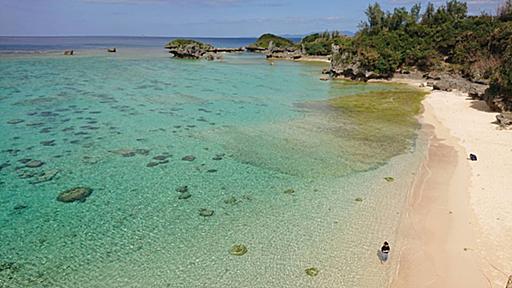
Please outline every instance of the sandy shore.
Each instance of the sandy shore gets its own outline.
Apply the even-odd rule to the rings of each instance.
[[[399,257],[399,267],[391,283],[391,287],[397,288],[426,287],[438,288],[449,287],[505,287],[512,270],[512,131],[497,130],[497,126],[491,123],[495,120],[496,113],[489,112],[484,102],[468,100],[466,95],[456,92],[432,91],[423,102],[425,112],[421,117],[424,129],[430,139],[428,152],[411,191],[399,233],[399,239],[395,246],[395,255]],[[469,152],[480,156],[477,162],[468,161]],[[408,83],[417,86],[418,82],[410,81]]]

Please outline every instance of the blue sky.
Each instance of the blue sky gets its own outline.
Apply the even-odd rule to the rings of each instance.
[[[268,32],[279,34],[300,34],[328,30],[343,30],[356,31],[358,25],[364,17],[364,9],[373,1],[359,0],[355,1],[335,0],[198,0],[0,0],[0,35],[9,36],[17,35],[36,36],[89,35],[168,36],[191,36],[224,37],[255,36]],[[494,12],[500,0],[467,0],[471,14],[478,14],[482,11]],[[383,0],[378,3],[388,10],[400,6],[409,6],[413,3],[427,1],[393,0]],[[443,1],[431,1],[437,4]]]

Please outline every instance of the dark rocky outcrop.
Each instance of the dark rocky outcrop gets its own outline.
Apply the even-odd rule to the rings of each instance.
[[[507,284],[505,288],[512,288],[512,275],[510,276],[509,277]]]
[[[66,50],[65,52],[64,50],[64,55],[70,56],[74,55],[74,50]]]
[[[60,193],[57,198],[57,201],[67,203],[76,202],[74,201],[84,202],[88,196],[89,197],[92,193],[93,189],[86,187],[76,187],[71,189],[70,189]]]
[[[331,61],[331,65],[329,70],[331,77],[338,77],[347,78],[352,80],[363,81],[367,81],[373,79],[390,79],[394,75],[386,74],[380,74],[371,70],[365,66],[365,60],[359,56],[355,55],[351,52],[342,50],[339,46],[332,46],[333,55]]]
[[[424,75],[424,78],[431,83],[434,90],[448,91],[457,90],[464,93],[468,93],[468,95],[474,99],[483,99],[489,86],[484,84],[472,82],[470,80],[466,79],[459,75],[442,72],[431,72]]]
[[[170,41],[165,47],[174,57],[184,59],[198,59],[215,60],[222,59],[222,53],[229,53],[245,51],[245,48],[216,48],[209,44],[203,43],[198,41],[186,39],[175,39],[177,40]]]
[[[115,48],[109,48],[106,50],[110,53],[116,53],[117,51],[117,49]]]
[[[492,89],[488,89],[484,95],[480,99],[485,101],[491,110],[501,112],[512,111],[512,99],[511,94],[505,94],[501,92],[495,92],[490,90]]]
[[[512,112],[505,112],[496,116],[497,121],[496,122],[501,128],[506,129],[512,129]]]
[[[193,40],[183,39],[177,39],[169,42],[165,47],[173,56],[177,58],[194,59],[199,59],[208,57],[207,54],[209,50],[214,48],[212,45]]]

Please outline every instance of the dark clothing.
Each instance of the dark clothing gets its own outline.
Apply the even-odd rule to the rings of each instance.
[[[390,250],[390,246],[388,245],[383,245],[381,248],[381,256],[380,254],[381,260],[382,262],[386,262],[388,259]]]

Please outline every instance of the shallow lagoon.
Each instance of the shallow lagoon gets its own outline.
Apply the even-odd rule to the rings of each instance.
[[[5,164],[0,171],[0,283],[7,287],[368,287],[382,287],[392,273],[393,265],[381,266],[375,254],[381,241],[393,239],[401,208],[421,156],[423,141],[411,139],[405,153],[388,160],[376,156],[383,154],[363,140],[350,138],[352,129],[365,129],[327,104],[334,97],[392,88],[383,84],[357,84],[319,81],[322,65],[277,61],[272,64],[259,55],[243,54],[230,55],[220,62],[174,60],[160,52],[142,53],[133,51],[108,55],[96,51],[73,57],[54,56],[9,56],[0,59],[0,129],[0,165]],[[62,203],[55,200],[59,193],[77,186],[90,186],[94,190],[84,203]],[[233,244],[244,244],[249,250],[244,256],[232,256],[230,250]],[[27,158],[45,162],[40,168],[26,168],[19,160]],[[183,200],[175,189],[186,184],[191,197]],[[304,271],[312,266],[320,269],[317,277],[309,277]],[[199,216],[202,208],[214,210],[212,217]],[[396,182],[384,181],[385,176],[395,176]],[[188,155],[194,155],[194,161],[181,160]],[[43,176],[54,174],[50,181]]]

